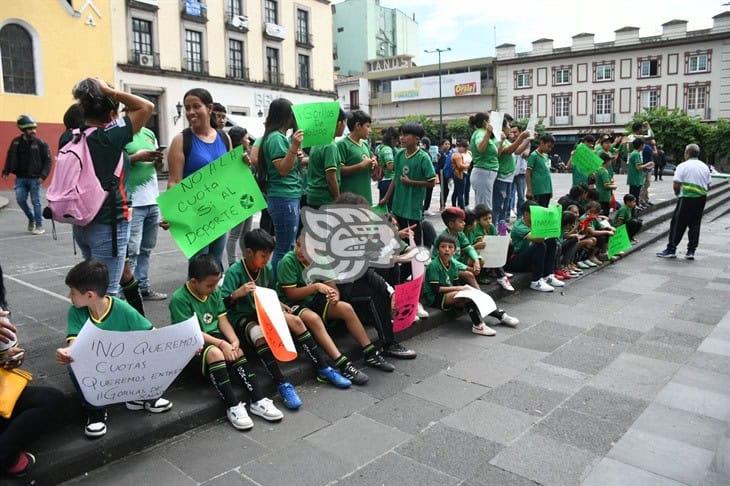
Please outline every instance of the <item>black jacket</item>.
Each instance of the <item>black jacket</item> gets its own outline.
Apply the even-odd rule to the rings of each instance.
[[[23,135],[14,138],[8,150],[5,166],[2,172],[3,176],[12,173],[21,178],[36,178],[46,179],[50,173],[51,165],[51,157],[48,145],[41,139],[34,137],[29,141],[30,147],[28,160],[20,160],[18,148],[23,141]]]

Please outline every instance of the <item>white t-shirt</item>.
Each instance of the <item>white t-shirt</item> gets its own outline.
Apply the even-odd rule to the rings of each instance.
[[[709,167],[703,162],[697,159],[690,159],[679,164],[676,169],[673,179],[674,182],[682,184],[680,197],[701,197],[706,196],[710,184],[711,176]]]

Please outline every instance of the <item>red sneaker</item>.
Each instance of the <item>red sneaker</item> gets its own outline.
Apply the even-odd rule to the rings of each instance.
[[[561,280],[566,280],[566,276],[563,272],[562,270],[559,270],[554,273],[554,274],[557,279],[563,281]]]
[[[17,460],[15,464],[10,467],[6,470],[6,475],[13,477],[21,477],[25,475],[31,468],[35,464],[36,460],[34,456],[30,453],[22,451],[19,455]]]

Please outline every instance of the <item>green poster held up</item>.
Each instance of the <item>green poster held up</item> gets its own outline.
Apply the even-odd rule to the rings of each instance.
[[[297,124],[299,130],[303,131],[304,136],[302,148],[306,148],[323,145],[327,145],[333,141],[337,122],[340,111],[340,106],[338,102],[320,102],[316,103],[297,104],[292,107]]]
[[[541,206],[530,206],[531,228],[530,235],[535,238],[556,238],[560,236],[562,231],[562,206],[556,205],[545,208]]]
[[[161,194],[157,200],[163,218],[170,226],[170,233],[187,258],[189,258],[235,226],[254,214],[267,207],[265,198],[261,192],[249,166],[242,161],[243,147],[239,146],[185,178],[172,188]]]
[[[617,228],[616,229],[615,234],[609,238],[607,254],[609,258],[613,257],[632,248],[632,247],[625,223]]]
[[[388,212],[388,210],[387,205],[375,205],[371,207],[371,208],[374,213],[379,215],[381,216],[385,216]]]
[[[574,152],[571,159],[572,164],[583,174],[586,176],[590,176],[603,165],[601,158],[592,150],[586,145],[580,142]]]

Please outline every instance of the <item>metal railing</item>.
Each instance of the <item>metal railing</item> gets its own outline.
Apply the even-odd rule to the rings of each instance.
[[[274,85],[284,85],[284,77],[283,73],[276,71],[270,71],[265,73],[265,82]]]
[[[311,78],[303,78],[299,77],[297,81],[297,86],[298,88],[309,89],[313,89],[313,79]]]
[[[297,31],[296,36],[296,42],[297,46],[309,48],[313,47],[313,35],[307,32]]]
[[[208,60],[203,60],[184,57],[182,65],[182,71],[195,73],[202,74],[208,74]]]
[[[242,67],[244,68],[238,67],[228,66],[226,76],[231,79],[242,80],[246,81],[250,80],[249,73],[249,67]]]

